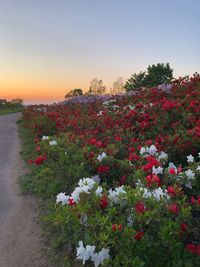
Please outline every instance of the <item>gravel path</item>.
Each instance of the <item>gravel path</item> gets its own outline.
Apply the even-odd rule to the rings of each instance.
[[[1,116],[0,117],[0,267],[45,267],[50,266],[47,262],[44,256],[45,247],[42,240],[40,227],[37,216],[39,211],[36,199],[34,197],[21,195],[17,182],[18,177],[25,171],[24,165],[19,153],[20,151],[20,142],[17,133],[16,121],[20,118],[21,114],[19,113]]]

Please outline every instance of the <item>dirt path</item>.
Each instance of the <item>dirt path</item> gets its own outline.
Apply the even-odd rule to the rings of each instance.
[[[24,170],[23,162],[19,155],[20,149],[20,144],[17,132],[16,120],[21,116],[18,114],[0,116],[0,267],[50,267],[44,257],[44,250],[45,248],[41,236],[41,232],[37,216],[38,214],[37,202],[33,197],[21,195],[20,190],[17,184],[17,180],[19,176]]]

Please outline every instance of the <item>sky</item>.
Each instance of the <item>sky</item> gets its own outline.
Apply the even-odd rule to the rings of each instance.
[[[200,0],[120,0],[0,0],[0,98],[12,99],[18,97],[24,99],[24,103],[49,103],[62,100],[67,92],[75,88],[81,88],[84,92],[88,91],[92,79],[96,77],[101,80],[109,88],[117,77],[122,76],[125,82],[133,73],[145,70],[149,65],[169,62],[175,77],[187,75],[192,75],[195,71],[200,72],[199,48],[200,44],[200,18],[199,14]]]

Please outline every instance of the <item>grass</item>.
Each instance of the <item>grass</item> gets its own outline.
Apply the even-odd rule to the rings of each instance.
[[[14,108],[0,108],[0,115],[5,115],[13,113],[22,112],[23,108],[24,107],[18,107]]]

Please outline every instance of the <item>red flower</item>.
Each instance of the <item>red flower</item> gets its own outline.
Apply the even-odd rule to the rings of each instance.
[[[73,205],[75,205],[75,203],[74,199],[70,197],[68,201],[68,204],[72,206]]]
[[[200,197],[198,197],[197,202],[198,205],[200,205]]]
[[[173,175],[176,174],[176,170],[174,168],[170,168],[169,171],[169,173]]]
[[[146,210],[144,203],[144,202],[141,201],[135,204],[135,210],[137,214],[144,214],[144,213]]]
[[[157,185],[155,186],[159,187],[161,182],[159,177],[156,175],[153,174],[149,175],[146,177],[147,185],[150,187],[154,185]]]
[[[125,184],[126,180],[126,176],[124,175],[122,176],[121,176],[120,180],[119,184],[120,182],[120,186]]]
[[[115,233],[118,229],[118,231],[122,231],[123,227],[122,228],[122,224],[116,225],[118,224],[114,224],[112,225],[112,229]]]
[[[38,152],[42,149],[41,148],[40,146],[37,146],[35,150]]]
[[[167,191],[167,193],[171,196],[176,196],[176,191],[174,187],[172,186],[168,186]]]
[[[112,229],[115,233],[117,230],[117,225],[115,224],[112,225]]]
[[[93,138],[89,140],[88,143],[94,145],[96,145],[97,141],[95,138]]]
[[[91,159],[95,157],[95,153],[94,152],[90,152],[89,157],[89,159]]]
[[[97,172],[100,173],[105,173],[109,172],[110,169],[109,166],[103,165],[101,165],[97,167]]]
[[[39,165],[43,163],[46,158],[45,157],[41,155],[41,156],[36,157],[35,161],[34,159],[35,164]]]
[[[199,257],[200,255],[200,245],[198,245],[197,248],[197,253]]]
[[[121,137],[117,136],[115,138],[116,141],[121,141],[123,139]]]
[[[171,213],[178,214],[180,210],[176,203],[173,203],[169,205],[168,208],[168,209]]]
[[[188,225],[184,223],[181,223],[180,227],[181,231],[186,232],[188,229]]]
[[[197,248],[195,244],[191,243],[188,243],[186,246],[186,250],[193,254],[195,254],[197,252]]]
[[[131,161],[138,161],[139,160],[139,156],[136,154],[130,153],[129,156],[128,160]]]
[[[141,240],[142,236],[144,236],[144,232],[139,231],[135,234],[134,238],[136,238],[134,239],[138,241]]]
[[[105,195],[103,195],[100,200],[100,207],[103,209],[107,208],[108,204],[107,196]]]
[[[195,205],[197,201],[192,195],[190,199],[191,204]]]

